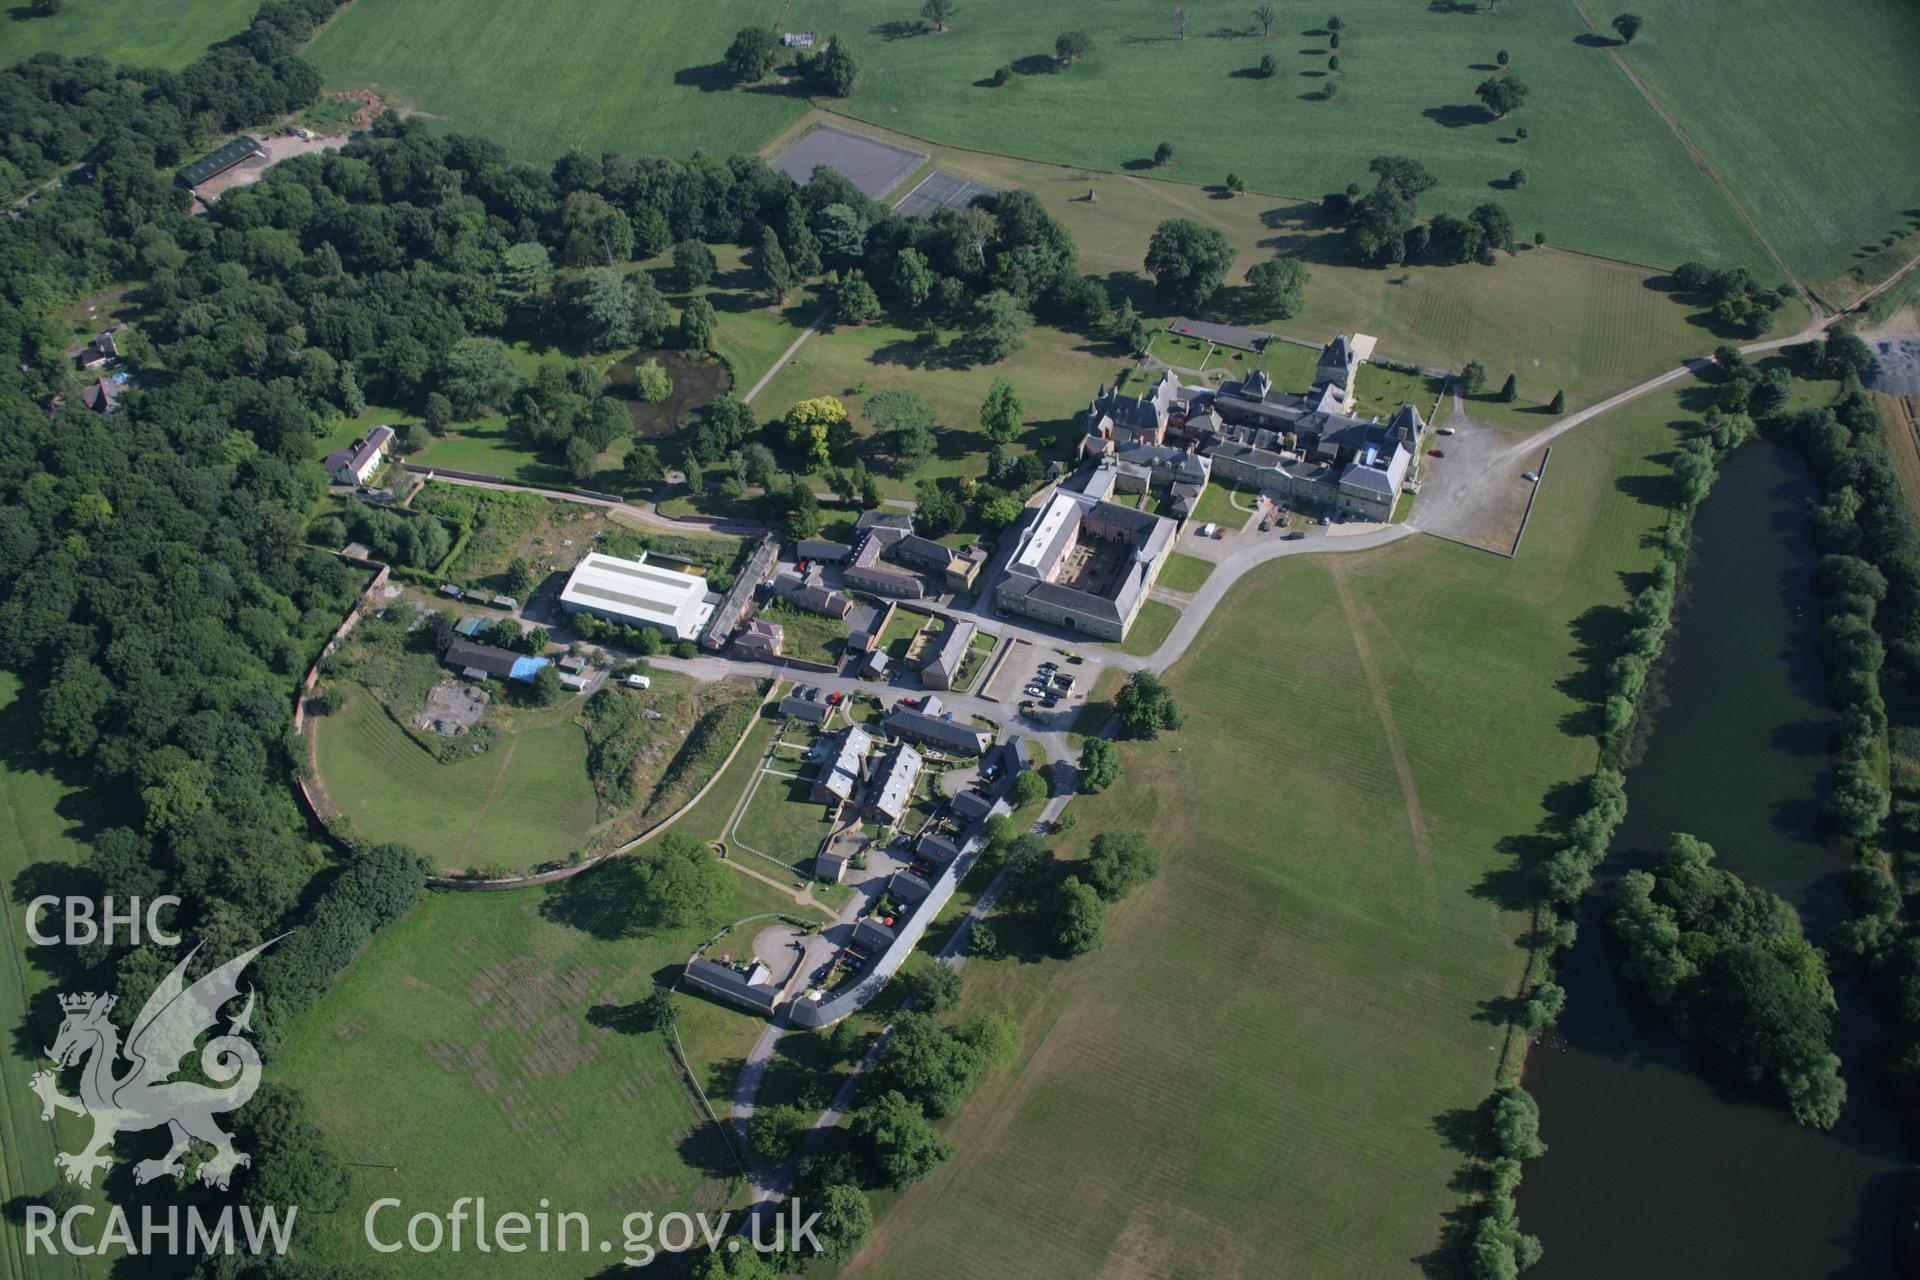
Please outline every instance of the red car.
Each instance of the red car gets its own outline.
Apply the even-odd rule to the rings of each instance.
[[[837,691],[828,694],[826,701],[830,705],[838,705],[844,700],[845,694]]]
[[[1445,455],[1443,450],[1436,448],[1429,451],[1431,457],[1439,458],[1443,458]]]
[[[919,698],[901,698],[899,704],[911,708],[917,708],[920,704]]]

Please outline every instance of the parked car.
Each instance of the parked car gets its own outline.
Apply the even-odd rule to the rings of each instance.
[[[1444,451],[1438,448],[1429,449],[1429,456],[1435,458],[1442,458],[1445,456]]]
[[[1530,470],[1523,472],[1523,479],[1535,483],[1539,482],[1540,476],[1535,472]]]
[[[1437,434],[1444,436],[1450,436],[1455,434],[1455,428],[1448,426],[1437,427]]]
[[[821,693],[821,688],[818,686],[811,686],[806,690],[805,697],[811,701],[818,701]]]
[[[803,576],[808,573],[810,566],[810,561],[805,559],[797,560],[796,567],[796,571]]]
[[[917,709],[920,704],[920,699],[916,698],[903,698],[899,700],[901,705],[911,709]]]
[[[1300,540],[1306,538],[1304,531],[1295,530],[1287,534],[1284,540]]]
[[[1319,524],[1324,527],[1330,525],[1331,521],[1328,516],[1322,515],[1319,519]]]
[[[840,691],[835,691],[828,694],[826,701],[830,705],[838,705],[844,700],[846,695]]]
[[[1057,706],[1060,700],[1058,696],[1050,693],[1041,700],[1042,707],[1051,708]]]
[[[1264,533],[1270,531],[1272,527],[1272,523],[1270,519],[1263,519],[1259,526],[1259,531]]]

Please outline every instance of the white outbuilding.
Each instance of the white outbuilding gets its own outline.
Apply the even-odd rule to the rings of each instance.
[[[669,640],[695,640],[713,612],[706,581],[701,577],[650,563],[645,559],[628,560],[599,553],[589,553],[576,565],[559,597],[561,608],[568,613],[584,612],[625,626],[651,626],[659,629]]]

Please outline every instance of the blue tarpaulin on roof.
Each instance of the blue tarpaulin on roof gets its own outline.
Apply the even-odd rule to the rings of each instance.
[[[539,671],[548,665],[550,660],[542,657],[528,657],[522,656],[515,661],[509,673],[509,679],[530,683],[534,681]]]

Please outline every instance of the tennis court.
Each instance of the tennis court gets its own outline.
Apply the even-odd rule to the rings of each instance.
[[[879,199],[896,187],[926,159],[925,155],[831,126],[821,126],[804,135],[771,162],[771,167],[803,184],[809,181],[817,167],[828,167],[842,175],[870,198]]]
[[[896,212],[909,215],[930,215],[942,207],[963,207],[979,196],[995,194],[994,189],[941,171],[935,171],[925,178],[896,205]]]

